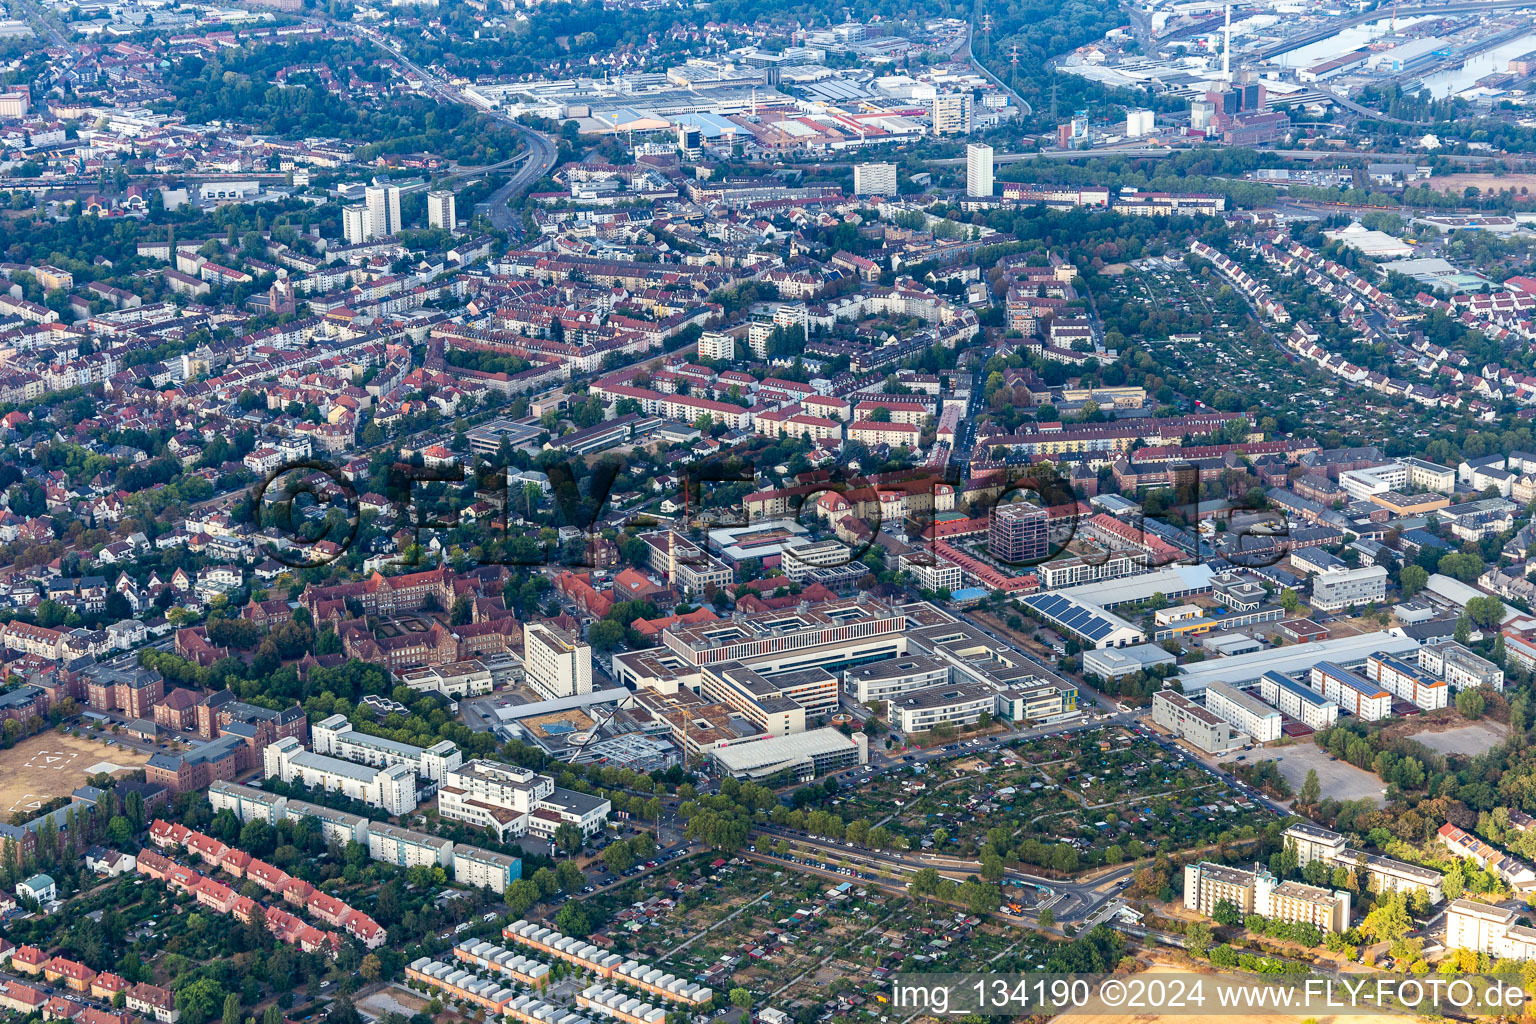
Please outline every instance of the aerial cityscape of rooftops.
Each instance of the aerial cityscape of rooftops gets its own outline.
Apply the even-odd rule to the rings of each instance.
[[[1536,987],[1536,0],[854,0],[0,0],[0,1024],[927,1024],[944,1016],[894,998],[897,978],[964,975],[1498,978]]]

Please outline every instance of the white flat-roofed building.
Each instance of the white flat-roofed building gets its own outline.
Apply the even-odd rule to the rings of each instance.
[[[1315,730],[1330,728],[1336,722],[1339,710],[1338,705],[1310,688],[1288,677],[1276,672],[1269,672],[1259,679],[1260,695],[1264,701],[1275,706],[1283,714]]]
[[[375,767],[404,764],[410,766],[417,774],[434,782],[441,782],[448,772],[462,763],[462,754],[453,742],[445,740],[424,748],[357,731],[343,715],[333,714],[312,727],[312,747],[317,753]]]
[[[897,182],[897,166],[893,163],[874,162],[854,164],[854,195],[859,196],[877,195],[894,198],[898,193]]]
[[[1261,868],[1255,871],[1256,881],[1255,903],[1264,917],[1294,923],[1310,923],[1326,933],[1339,933],[1348,929],[1351,910],[1351,896],[1347,891],[1339,890],[1334,891],[1296,881],[1279,882],[1267,871]]]
[[[552,778],[524,768],[481,759],[466,762],[449,773],[438,793],[439,812],[443,817],[490,829],[501,839],[527,833],[527,818],[543,799],[553,794],[555,786]]]
[[[1294,923],[1311,923],[1324,932],[1342,932],[1348,929],[1351,910],[1350,893],[1329,890],[1293,881],[1282,882],[1258,864],[1251,870],[1205,862],[1185,865],[1185,908],[1211,918],[1218,903],[1229,902],[1243,914],[1258,914],[1264,917]]]
[[[964,727],[976,724],[983,713],[991,714],[996,708],[996,691],[981,684],[960,683],[936,686],[903,694],[893,699],[889,705],[889,720],[892,728],[906,735],[928,731],[940,725]]]
[[[546,623],[536,622],[524,625],[525,674],[527,683],[544,697],[553,698],[590,693],[592,689],[591,650],[589,645],[559,628]]]
[[[388,814],[396,816],[408,813],[417,807],[417,772],[408,764],[397,764],[378,768],[308,751],[294,737],[285,737],[263,749],[265,778],[279,778],[286,783],[301,782],[307,786],[341,794],[379,808]]]
[[[211,784],[208,791],[209,800],[215,811],[229,809],[242,823],[258,820],[275,826],[282,818],[287,798],[274,793],[225,781],[219,780]]]
[[[274,825],[283,820],[295,822],[307,817],[318,823],[328,843],[344,847],[349,841],[367,845],[369,819],[312,803],[282,796],[262,790],[220,780],[209,787],[209,799],[215,811],[229,809],[243,822],[258,820]]]
[[[1368,722],[1391,716],[1392,695],[1383,687],[1354,672],[1328,662],[1322,662],[1312,667],[1309,680],[1310,686],[1326,698],[1335,702],[1344,711]]]
[[[1274,742],[1280,738],[1283,723],[1281,712],[1250,694],[1220,681],[1213,681],[1207,688],[1205,694],[1205,707],[1239,731],[1248,735],[1260,743]]]
[[[1407,486],[1410,474],[1408,467],[1397,463],[1382,465],[1340,472],[1337,482],[1351,497],[1361,501],[1373,495],[1393,491],[1400,491]]]
[[[1375,654],[1368,658],[1365,665],[1366,676],[1399,698],[1409,701],[1426,710],[1433,710],[1446,707],[1448,703],[1449,686],[1416,664],[1387,654]]]
[[[1469,899],[1456,899],[1448,905],[1446,913],[1446,945],[1448,949],[1463,949],[1492,956],[1500,960],[1536,960],[1536,929],[1515,923],[1521,915],[1510,908],[1495,906]]]
[[[1244,915],[1255,912],[1254,898],[1255,882],[1254,873],[1240,868],[1206,862],[1185,864],[1184,908],[1210,918],[1219,902],[1229,902]]]
[[[403,867],[427,866],[448,868],[452,865],[454,844],[452,840],[374,821],[368,828],[368,846],[371,859]]]
[[[1415,487],[1420,487],[1447,495],[1453,494],[1456,480],[1456,469],[1413,458],[1406,458],[1399,461],[1409,470],[1409,485]]]
[[[850,690],[858,702],[864,704],[874,701],[891,701],[899,698],[902,694],[948,683],[952,677],[949,662],[932,656],[913,654],[849,668],[844,674],[845,689]]]
[[[457,883],[490,889],[501,894],[514,881],[521,877],[521,862],[519,858],[463,844],[454,844],[452,854],[454,879]]]
[[[1450,640],[1446,643],[1425,645],[1418,650],[1418,662],[1421,667],[1435,676],[1442,679],[1454,690],[1487,686],[1502,692],[1505,678],[1504,670],[1460,644]]]
[[[1405,892],[1424,891],[1432,904],[1443,900],[1443,875],[1431,869],[1395,860],[1348,847],[1344,836],[1308,822],[1291,825],[1284,834],[1285,841],[1297,854],[1299,868],[1314,860],[1355,870],[1363,866],[1374,892]]]
[[[528,819],[529,833],[550,839],[561,824],[569,823],[581,830],[584,836],[591,836],[603,828],[612,809],[611,802],[606,798],[557,787],[549,796],[541,800]]]
[[[1291,825],[1284,833],[1284,840],[1296,853],[1298,867],[1304,867],[1315,859],[1328,864],[1335,863],[1342,855],[1347,845],[1347,840],[1343,835],[1306,822]]]
[[[1311,605],[1318,610],[1332,612],[1385,600],[1388,575],[1387,568],[1377,565],[1323,572],[1313,577]]]
[[[1122,648],[1109,648],[1082,652],[1082,669],[1103,679],[1114,680],[1133,675],[1139,671],[1159,666],[1176,664],[1176,658],[1157,644],[1143,644]]]
[[[612,804],[606,799],[556,787],[552,778],[523,768],[477,758],[466,763],[448,774],[439,792],[439,813],[447,819],[463,821],[492,830],[502,839],[525,834],[551,835],[560,824],[570,822],[589,835],[602,828]]]
[[[959,566],[947,559],[925,551],[911,551],[898,556],[898,568],[906,573],[919,588],[932,591],[960,589],[963,583],[963,575]]]
[[[853,561],[851,549],[839,540],[829,539],[821,541],[785,544],[780,568],[788,578],[797,582],[802,582],[813,575],[818,569],[848,565]]]
[[[494,675],[478,658],[396,673],[397,681],[419,692],[435,692],[447,697],[458,699],[490,693],[494,687]]]
[[[868,763],[867,738],[860,732],[849,738],[836,729],[824,728],[791,735],[726,743],[709,749],[708,753],[725,772],[736,778],[767,778],[786,772],[804,780],[856,765]]]
[[[1149,557],[1146,552],[1135,550],[1123,550],[1092,557],[1080,557],[1052,559],[1032,568],[1043,589],[1059,589],[1130,576],[1147,571]]]
[[[1163,689],[1154,694],[1152,704],[1152,716],[1155,724],[1190,742],[1200,749],[1212,753],[1220,753],[1242,745],[1242,740],[1234,734],[1231,725],[1212,712],[1172,689]]]

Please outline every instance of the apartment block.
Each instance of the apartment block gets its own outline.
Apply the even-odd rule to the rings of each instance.
[[[1166,689],[1157,692],[1152,699],[1152,716],[1155,724],[1188,741],[1200,749],[1210,753],[1220,753],[1242,745],[1242,739],[1235,734],[1230,724],[1215,714],[1174,690]]]
[[[562,629],[545,623],[535,622],[524,625],[525,667],[527,683],[545,697],[552,699],[592,692],[591,647]]]
[[[1312,688],[1326,698],[1337,704],[1341,710],[1367,721],[1374,721],[1390,716],[1392,708],[1392,695],[1385,688],[1331,662],[1321,662],[1311,668],[1309,681]]]
[[[1315,691],[1278,672],[1271,671],[1264,674],[1259,681],[1260,695],[1265,702],[1275,706],[1282,713],[1315,730],[1330,728],[1336,722],[1339,711],[1338,705]]]
[[[307,786],[341,794],[379,808],[390,815],[401,815],[414,810],[417,805],[416,771],[409,765],[399,764],[378,768],[347,761],[306,750],[294,738],[284,738],[263,750],[265,778],[279,778],[285,783],[301,782]]]
[[[1446,682],[1455,691],[1486,686],[1502,692],[1504,686],[1504,671],[1492,662],[1485,659],[1458,643],[1452,641],[1440,644],[1426,644],[1418,649],[1418,664],[1425,670]]]
[[[1224,901],[1232,904],[1243,914],[1255,913],[1265,917],[1295,923],[1311,923],[1325,932],[1342,932],[1348,928],[1351,910],[1351,898],[1349,892],[1329,890],[1293,881],[1280,881],[1258,864],[1251,870],[1204,862],[1185,865],[1185,907],[1208,917],[1213,916],[1216,905]]]
[[[1223,682],[1212,680],[1205,691],[1205,709],[1225,721],[1239,732],[1245,733],[1259,743],[1274,742],[1281,738],[1282,716],[1277,709],[1241,689]]]
[[[1316,859],[1332,866],[1340,866],[1352,871],[1364,869],[1371,885],[1378,892],[1405,892],[1424,891],[1433,904],[1443,900],[1443,875],[1434,870],[1349,848],[1345,836],[1310,823],[1298,823],[1288,828],[1284,834],[1285,842],[1297,852],[1298,866],[1302,867]]]
[[[1523,960],[1536,959],[1536,929],[1516,923],[1520,915],[1514,910],[1463,898],[1451,901],[1446,910],[1446,948],[1463,949],[1497,958]]]
[[[1449,686],[1419,665],[1388,654],[1379,653],[1366,658],[1365,669],[1367,677],[1380,685],[1396,697],[1409,701],[1426,710],[1434,710],[1448,706]]]
[[[1327,612],[1335,612],[1354,606],[1361,606],[1385,600],[1388,571],[1383,566],[1369,565],[1356,568],[1336,569],[1313,576],[1311,604],[1314,608]]]

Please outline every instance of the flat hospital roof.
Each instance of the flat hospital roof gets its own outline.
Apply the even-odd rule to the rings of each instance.
[[[749,741],[710,749],[709,754],[730,771],[749,771],[762,765],[838,752],[855,746],[855,742],[834,729],[824,728],[766,739]]]
[[[1214,680],[1240,685],[1257,680],[1270,670],[1289,676],[1309,669],[1321,662],[1363,661],[1371,653],[1407,654],[1416,651],[1420,645],[1416,640],[1384,631],[1263,650],[1246,654],[1212,659],[1180,668],[1180,679],[1186,693],[1200,693]]]

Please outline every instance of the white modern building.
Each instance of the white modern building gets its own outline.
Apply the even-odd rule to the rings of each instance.
[[[1152,704],[1153,723],[1209,753],[1220,753],[1242,745],[1242,739],[1235,734],[1230,724],[1184,695],[1172,689],[1163,689],[1154,694]]]
[[[1304,867],[1314,860],[1352,870],[1364,869],[1369,877],[1371,888],[1377,892],[1405,892],[1424,891],[1432,904],[1438,903],[1444,898],[1443,891],[1444,876],[1432,869],[1368,853],[1349,847],[1344,836],[1310,823],[1298,823],[1285,830],[1284,839],[1297,855],[1298,867]]]
[[[310,787],[338,793],[378,808],[393,816],[409,813],[418,805],[416,770],[406,763],[377,768],[308,751],[294,737],[285,737],[267,746],[263,752],[265,778],[277,778],[286,783],[299,782]]]
[[[434,692],[453,699],[482,695],[493,691],[495,678],[494,673],[479,659],[463,661],[401,672],[396,674],[397,681],[419,692]]]
[[[1354,499],[1361,500],[1390,491],[1401,491],[1408,485],[1410,476],[1409,468],[1403,464],[1394,463],[1345,471],[1338,475],[1339,486]]]
[[[454,879],[457,883],[490,889],[498,893],[504,892],[511,883],[521,877],[521,862],[519,858],[498,853],[463,844],[456,844],[453,848]]]
[[[371,236],[371,224],[368,207],[362,205],[346,206],[343,210],[343,235],[346,242],[350,245],[358,245],[368,241]]]
[[[1418,652],[1418,663],[1422,668],[1446,682],[1454,691],[1485,686],[1503,692],[1505,671],[1457,642],[1449,642],[1422,646]]]
[[[589,836],[602,828],[612,804],[606,799],[556,787],[553,778],[520,767],[478,759],[467,762],[449,773],[438,794],[439,813],[445,818],[462,821],[490,830],[500,838],[528,834],[551,836],[560,824],[570,822]]]
[[[397,235],[402,228],[400,207],[401,189],[397,186],[372,184],[365,188],[365,204],[369,217],[369,238],[377,238]]]
[[[1341,932],[1348,929],[1351,910],[1351,895],[1345,891],[1333,891],[1293,881],[1281,882],[1259,864],[1251,870],[1205,862],[1185,865],[1184,903],[1187,909],[1208,917],[1213,916],[1217,903],[1228,902],[1243,914],[1258,914],[1267,918],[1296,923],[1312,923],[1324,932]]]
[[[542,695],[550,699],[590,693],[592,689],[591,650],[589,645],[560,628],[544,623],[535,622],[524,625],[525,669],[527,683]]]
[[[726,773],[736,778],[767,778],[783,773],[791,774],[801,781],[868,762],[868,740],[862,732],[855,732],[852,738],[831,727],[784,736],[761,738],[709,748],[708,753]]]
[[[1339,711],[1338,705],[1315,691],[1278,672],[1268,672],[1259,679],[1260,695],[1265,702],[1274,706],[1283,714],[1315,730],[1330,728],[1335,724]]]
[[[1207,688],[1205,694],[1205,707],[1240,732],[1245,733],[1261,744],[1280,740],[1283,722],[1281,713],[1274,707],[1238,688],[1219,681],[1213,681]]]
[[[434,782],[442,782],[448,772],[462,763],[462,754],[452,741],[443,740],[426,749],[386,738],[358,732],[343,715],[335,714],[312,726],[311,747],[317,753],[375,767],[407,764],[419,775]]]
[[[725,331],[705,331],[700,336],[698,343],[698,354],[700,358],[716,361],[731,361],[735,359],[736,343],[735,337]]]
[[[456,230],[456,218],[455,195],[451,190],[432,190],[427,193],[427,209],[429,226],[451,232]]]
[[[369,854],[371,859],[403,867],[427,866],[448,868],[452,863],[454,845],[451,840],[383,823],[370,823],[368,835]]]
[[[221,780],[211,783],[208,792],[209,800],[215,811],[229,809],[243,823],[258,820],[274,825],[283,820],[295,822],[309,817],[317,822],[328,844],[344,847],[351,841],[367,846],[369,819],[309,802],[286,797],[266,791]]]
[[[1451,901],[1446,910],[1446,948],[1463,949],[1497,958],[1524,960],[1536,959],[1536,929],[1516,923],[1520,915],[1514,910],[1462,898]]]
[[[967,195],[973,197],[991,197],[994,192],[994,152],[992,147],[986,144],[972,143],[967,146]]]
[[[929,731],[938,726],[967,727],[977,724],[982,714],[992,715],[996,707],[996,691],[990,687],[974,683],[958,683],[935,686],[901,695],[889,702],[889,720],[892,728],[905,735]]]
[[[861,163],[854,166],[854,194],[858,196],[874,195],[892,197],[898,195],[897,164],[884,162]]]
[[[1426,710],[1434,710],[1448,706],[1449,688],[1447,684],[1417,664],[1388,654],[1373,654],[1365,663],[1365,675],[1399,698],[1409,701]]]
[[[1368,565],[1363,567],[1338,569],[1313,576],[1311,605],[1320,611],[1335,612],[1354,606],[1360,606],[1384,600],[1389,574],[1387,568],[1377,565]]]

